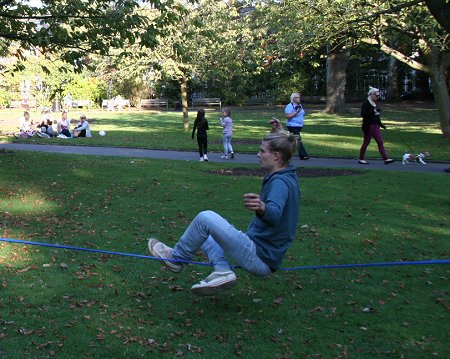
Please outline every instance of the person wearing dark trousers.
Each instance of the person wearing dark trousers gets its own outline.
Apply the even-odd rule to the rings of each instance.
[[[361,107],[362,127],[364,138],[363,143],[360,149],[358,162],[365,165],[369,163],[365,159],[365,153],[373,137],[377,143],[379,151],[383,159],[385,164],[389,164],[395,161],[392,159],[388,158],[387,153],[384,147],[383,138],[381,131],[381,128],[386,129],[386,126],[381,122],[380,115],[381,110],[377,103],[380,93],[379,89],[371,87],[369,87],[368,98],[363,102]]]
[[[293,92],[290,97],[290,102],[285,108],[285,113],[287,120],[286,125],[289,132],[297,136],[298,136],[298,153],[301,160],[308,160],[309,156],[303,144],[301,137],[301,132],[304,125],[304,119],[305,111],[301,103],[301,95],[297,92]]]
[[[207,130],[209,130],[208,120],[205,117],[205,109],[198,109],[197,116],[194,124],[192,133],[191,138],[194,139],[195,132],[197,129],[197,140],[199,153],[200,157],[199,161],[208,161],[207,150]]]

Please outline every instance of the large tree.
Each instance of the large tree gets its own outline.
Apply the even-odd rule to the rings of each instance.
[[[372,0],[374,6],[366,11],[364,17],[358,19],[357,24],[359,28],[364,30],[360,34],[362,41],[375,45],[381,50],[412,68],[426,73],[430,76],[433,93],[439,116],[439,123],[442,133],[446,137],[450,137],[450,127],[449,123],[450,109],[450,101],[448,79],[448,72],[450,68],[450,34],[438,24],[424,4],[418,1],[405,2],[400,0]]]

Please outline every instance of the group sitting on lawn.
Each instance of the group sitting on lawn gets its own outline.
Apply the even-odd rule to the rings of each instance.
[[[19,138],[28,138],[36,135],[37,137],[46,138],[54,137],[63,138],[92,137],[89,123],[85,114],[81,114],[79,121],[71,131],[71,120],[68,116],[68,110],[63,110],[60,120],[52,121],[50,117],[50,110],[46,108],[42,110],[40,122],[36,124],[30,119],[30,114],[27,110],[19,120],[19,132],[14,134],[14,137]]]

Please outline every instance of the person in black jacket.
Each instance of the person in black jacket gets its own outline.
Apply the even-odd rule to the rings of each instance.
[[[373,137],[377,143],[379,151],[386,165],[395,161],[392,159],[388,158],[383,142],[383,138],[380,128],[387,128],[382,123],[380,119],[380,113],[381,109],[377,106],[377,101],[380,95],[379,89],[371,87],[369,87],[368,97],[363,103],[361,108],[362,126],[362,130],[364,134],[364,140],[360,150],[358,163],[363,164],[369,164],[365,159],[365,152]]]
[[[208,161],[207,150],[207,130],[209,130],[208,120],[205,117],[205,109],[199,109],[197,113],[196,121],[195,120],[191,137],[193,140],[196,129],[197,131],[197,140],[199,151],[200,161]]]

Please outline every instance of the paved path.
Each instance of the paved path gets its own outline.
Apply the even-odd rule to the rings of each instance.
[[[33,151],[66,154],[131,157],[194,161],[198,162],[198,152],[180,151],[157,150],[111,147],[75,146],[69,146],[34,144],[8,143],[0,143],[0,149],[10,150]],[[386,166],[382,160],[370,160],[370,165],[362,165],[358,163],[356,159],[326,158],[312,157],[307,161],[300,161],[297,156],[292,163],[299,167],[314,167],[337,168],[356,168],[376,170],[404,171],[411,172],[431,172],[445,174],[444,169],[450,168],[450,163],[440,162],[429,162],[425,165],[413,164],[403,165],[400,160]],[[210,153],[208,156],[211,162],[251,164],[257,164],[258,160],[255,154],[241,154],[237,153],[234,160],[224,160],[220,159],[220,153]]]

